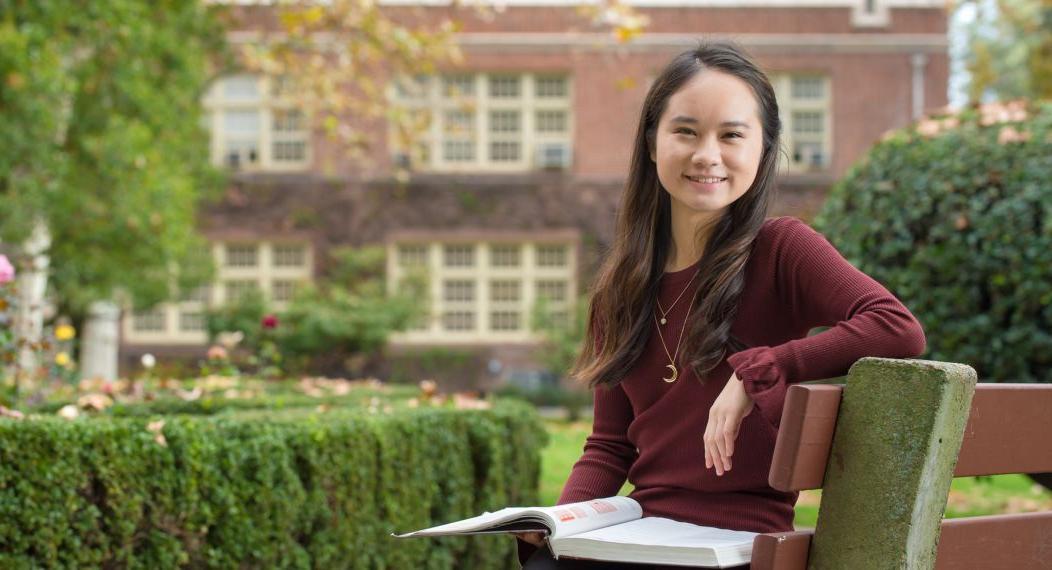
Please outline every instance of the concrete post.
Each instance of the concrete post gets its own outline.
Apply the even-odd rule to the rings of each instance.
[[[93,302],[89,308],[89,314],[84,326],[81,356],[81,373],[83,378],[91,379],[116,380],[118,372],[118,334],[120,310],[114,302]]]
[[[975,388],[976,372],[967,365],[929,361],[863,358],[852,367],[847,378],[824,481],[820,510],[807,568],[812,569],[933,569],[941,522]]]

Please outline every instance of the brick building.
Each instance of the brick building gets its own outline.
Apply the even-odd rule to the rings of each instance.
[[[224,200],[203,213],[201,229],[210,240],[220,273],[216,283],[175,302],[123,318],[121,350],[125,367],[144,352],[200,357],[204,350],[203,306],[220,304],[255,286],[280,309],[299,284],[324,272],[326,252],[338,245],[384,244],[388,252],[388,271],[392,283],[411,267],[428,268],[432,318],[390,340],[389,357],[439,346],[470,355],[476,372],[471,382],[481,385],[538,368],[533,357],[537,337],[529,331],[529,313],[536,299],[546,298],[552,311],[567,314],[589,281],[610,238],[641,103],[652,78],[672,56],[704,39],[731,39],[748,49],[772,78],[782,111],[784,156],[775,213],[812,217],[832,183],[886,130],[902,126],[929,109],[946,106],[948,85],[947,16],[942,3],[930,0],[642,0],[631,2],[650,22],[643,35],[624,46],[580,17],[574,6],[559,0],[508,0],[504,11],[490,22],[464,10],[459,41],[465,64],[429,77],[391,78],[390,98],[432,119],[410,153],[393,148],[385,125],[370,125],[371,154],[365,163],[348,163],[331,141],[309,131],[300,112],[274,105],[262,80],[245,74],[218,79],[203,103],[210,111],[214,162],[236,169]],[[388,0],[383,9],[402,21],[425,21],[447,15],[449,6]],[[392,178],[394,164],[411,164],[411,182],[401,187]],[[246,6],[250,21],[266,22],[266,7]],[[233,42],[251,40],[253,29],[228,30]]]

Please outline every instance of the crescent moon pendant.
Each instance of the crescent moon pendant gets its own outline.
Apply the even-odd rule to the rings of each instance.
[[[678,377],[678,371],[674,365],[670,364],[665,366],[671,370],[671,378],[662,378],[663,381],[667,383],[672,383],[676,381]]]

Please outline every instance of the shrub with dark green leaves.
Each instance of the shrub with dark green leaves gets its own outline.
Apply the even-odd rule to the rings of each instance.
[[[514,543],[507,536],[396,540],[388,535],[463,518],[512,504],[536,504],[540,449],[545,444],[544,430],[530,407],[514,402],[498,402],[492,410],[412,409],[389,414],[347,409],[318,413],[306,410],[254,411],[210,417],[137,418],[103,417],[70,421],[49,417],[21,420],[0,419],[0,567],[267,568],[506,568],[514,563]]]
[[[983,380],[1052,382],[1052,103],[1037,104],[988,105],[953,115],[931,117],[891,134],[873,147],[834,187],[815,224],[852,263],[887,286],[911,309],[924,326],[928,342],[927,359],[971,364]]]

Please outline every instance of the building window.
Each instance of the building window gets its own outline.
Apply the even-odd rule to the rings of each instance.
[[[567,282],[560,280],[542,280],[537,282],[537,297],[552,302],[565,302],[567,299]]]
[[[831,101],[828,77],[814,74],[775,75],[771,76],[779,101],[781,118],[784,126],[785,139],[784,143],[790,151],[788,168],[790,172],[803,172],[827,169],[831,163],[832,136],[831,131]]]
[[[490,301],[498,303],[513,302],[518,303],[521,298],[521,281],[517,280],[494,280],[490,282]]]
[[[226,250],[225,266],[235,268],[249,268],[256,267],[258,263],[258,245],[227,245]]]
[[[239,301],[249,294],[251,291],[259,289],[259,283],[255,280],[228,280],[225,285],[225,302],[229,303]]]
[[[287,302],[293,299],[298,288],[298,282],[294,280],[274,280],[271,285],[271,300],[275,302]]]
[[[539,267],[564,267],[567,263],[567,251],[565,246],[559,245],[539,245],[536,250],[537,256],[536,262]]]
[[[446,280],[443,287],[444,293],[443,297],[444,301],[453,303],[462,302],[473,302],[475,299],[475,282],[471,280]]]
[[[541,98],[564,98],[568,96],[568,82],[565,77],[557,76],[537,76],[535,84],[535,89],[536,97]]]
[[[570,79],[566,76],[547,74],[491,74],[475,73],[442,76],[439,81],[396,79],[391,93],[395,107],[402,109],[412,125],[412,140],[408,141],[392,126],[390,139],[395,163],[424,170],[473,171],[486,170],[505,172],[554,167],[542,159],[541,146],[563,145],[568,149],[572,143]],[[557,163],[558,168],[568,168],[569,155]],[[436,117],[435,125],[425,118]]]
[[[519,245],[491,245],[490,250],[490,265],[494,267],[519,267],[521,258],[520,254],[521,248]]]
[[[448,331],[470,331],[475,329],[475,313],[472,311],[448,311],[444,313],[442,318],[443,328]]]
[[[206,322],[205,317],[201,312],[193,311],[180,311],[179,318],[179,329],[184,332],[198,332],[205,331],[206,327]]]
[[[301,245],[275,245],[273,248],[273,265],[276,267],[303,267],[306,262],[306,248]]]
[[[398,264],[402,267],[426,267],[428,264],[428,245],[415,245],[400,245],[398,248]]]
[[[133,319],[133,329],[137,332],[164,332],[166,329],[166,315],[163,308],[155,308],[150,310],[135,312]]]
[[[444,248],[444,265],[447,267],[470,267],[474,266],[474,245],[446,245]]]
[[[498,76],[489,76],[489,96],[492,98],[516,98],[520,97],[520,92],[521,78],[517,76]]]
[[[216,164],[235,169],[258,168],[281,170],[305,168],[308,164],[310,148],[310,131],[306,115],[283,99],[282,79],[276,78],[268,79],[253,75],[235,75],[218,79],[203,101],[210,116],[208,121],[212,132],[212,157]]]
[[[495,311],[490,314],[490,329],[496,331],[516,331],[520,329],[520,313],[517,311]]]

